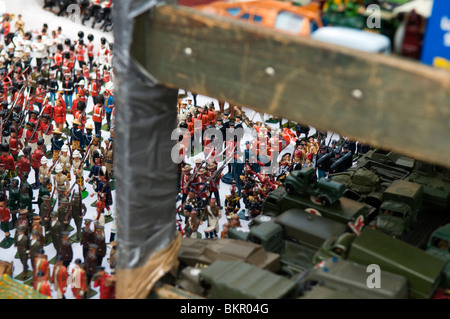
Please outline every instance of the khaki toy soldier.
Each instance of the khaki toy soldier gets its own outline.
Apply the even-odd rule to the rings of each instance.
[[[44,178],[46,178],[46,177],[50,179],[51,175],[51,173],[47,164],[48,162],[48,160],[45,156],[41,158],[41,165],[39,168],[39,180],[42,185]],[[50,187],[49,191],[51,191],[51,182],[47,184],[50,185]]]
[[[54,247],[58,255],[60,253],[61,241],[62,237],[62,233],[64,230],[63,224],[58,220],[58,212],[54,211],[51,213],[50,232],[51,234]]]
[[[65,196],[60,199],[59,198],[59,203],[57,211],[58,211],[58,220],[63,224],[64,228],[66,231],[68,227],[70,222],[70,212],[69,199]]]
[[[85,219],[84,222],[85,225],[82,229],[81,235],[81,239],[80,243],[83,247],[83,258],[86,259],[89,249],[89,245],[93,243],[93,232],[90,226],[92,221],[91,219]]]
[[[73,251],[71,243],[69,239],[69,232],[65,231],[63,232],[62,233],[62,239],[61,243],[60,254],[62,257],[63,265],[67,268],[70,264],[73,258]]]
[[[42,202],[40,206],[40,210],[39,215],[42,219],[44,223],[44,227],[46,231],[50,229],[50,214],[53,209],[52,200],[50,196],[46,195],[45,194],[42,198]]]
[[[89,288],[93,276],[94,276],[97,271],[98,266],[98,262],[96,253],[97,247],[98,246],[93,243],[89,244],[89,249],[87,254],[85,258],[84,268],[86,273],[88,286]]]
[[[73,175],[75,179],[75,181],[83,190],[85,189],[84,184],[83,172],[83,168],[81,160],[82,158],[80,152],[76,149],[73,153],[73,162],[72,160]]]
[[[85,216],[87,209],[84,203],[82,203],[82,199],[80,194],[79,192],[75,192],[73,196],[73,198],[71,202],[71,215],[74,220],[76,227],[77,231],[76,232],[76,237],[78,241],[81,239],[82,223],[84,215]]]
[[[98,266],[101,266],[102,264],[103,259],[106,255],[106,243],[104,233],[104,227],[102,226],[97,226],[95,231],[93,235],[93,241],[96,246],[97,244],[97,248],[96,253],[98,262]]]
[[[39,256],[39,255],[43,249],[43,245],[41,242],[39,237],[40,235],[38,230],[32,230],[29,245],[29,251],[31,263],[33,267],[33,271],[34,270],[35,260],[35,258]]]
[[[113,177],[112,176],[113,169],[113,165],[114,151],[113,142],[109,139],[105,141],[106,145],[105,153],[104,154],[105,161],[105,165],[108,175],[109,178]]]
[[[59,158],[59,163],[62,167],[63,171],[62,170],[62,174],[67,176],[68,181],[72,180],[71,179],[71,173],[70,175],[71,170],[71,166],[72,166],[71,162],[71,158],[69,153],[69,147],[66,145],[64,145],[61,149],[61,154]]]
[[[17,233],[16,233],[14,245],[17,247],[17,251],[19,256],[19,258],[23,266],[23,279],[27,279],[28,265],[28,260],[29,244],[29,240],[26,234],[24,233],[25,229],[22,225],[17,228]]]
[[[41,242],[42,246],[45,242],[44,232],[43,228],[41,224],[41,217],[39,216],[33,216],[32,219],[31,232],[36,231],[38,232],[38,240]]]
[[[59,189],[59,187],[63,187],[64,189],[64,191],[66,191],[70,188],[70,184],[68,179],[66,175],[63,175],[63,169],[61,165],[59,164],[57,164],[55,170],[55,171],[57,174],[53,177],[54,183],[54,187],[56,187],[56,189]]]

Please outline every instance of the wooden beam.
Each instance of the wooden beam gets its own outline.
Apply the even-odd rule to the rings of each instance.
[[[446,166],[450,166],[450,73],[397,57],[365,53],[283,33],[273,30],[203,13],[191,8],[163,5],[143,14],[136,19],[134,38],[134,58],[161,83],[170,87],[181,88],[216,98],[237,105],[249,107],[255,110],[334,132],[377,146],[381,146],[418,159]]]

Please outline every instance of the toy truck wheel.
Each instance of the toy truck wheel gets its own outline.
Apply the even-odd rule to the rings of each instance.
[[[286,184],[285,188],[286,192],[290,195],[294,194],[295,190],[294,192],[294,188],[293,185],[289,184]]]
[[[328,206],[332,204],[332,203],[331,199],[328,196],[322,195],[318,197],[319,200],[323,206]]]

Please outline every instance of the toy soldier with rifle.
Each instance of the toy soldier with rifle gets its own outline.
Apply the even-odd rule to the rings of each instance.
[[[51,141],[53,129],[53,125],[51,122],[51,115],[47,114],[43,114],[42,117],[41,127],[42,129],[42,136],[44,140],[44,144],[47,146],[51,146]]]
[[[12,155],[9,154],[9,144],[5,143],[2,143],[0,147],[1,153],[2,153],[0,157],[0,162],[4,163],[5,167],[5,169],[9,171],[11,173],[10,177],[15,176],[13,175],[12,175],[15,171],[16,167],[16,164]]]
[[[40,180],[40,172],[41,160],[45,158],[45,151],[44,138],[40,137],[37,142],[37,147],[34,151],[31,157],[31,166],[33,169],[35,173],[35,183],[32,185],[33,189],[39,189],[41,181]]]
[[[53,176],[54,184],[54,190],[59,190],[60,186],[65,191],[67,191],[69,189],[70,185],[67,176],[62,174],[63,173],[63,169],[61,165],[62,164],[57,164],[55,168],[56,175]]]
[[[17,161],[19,152],[23,149],[24,146],[23,145],[19,138],[17,138],[17,132],[15,128],[13,127],[11,127],[9,141],[8,141],[10,153],[15,161]]]

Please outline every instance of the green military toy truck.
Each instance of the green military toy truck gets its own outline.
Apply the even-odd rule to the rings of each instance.
[[[428,241],[427,245],[426,252],[432,255],[445,261],[445,283],[443,286],[445,293],[450,295],[450,223],[440,227],[433,232]]]
[[[291,209],[276,217],[264,215],[260,215],[254,219],[253,225],[248,229],[232,227],[228,232],[228,237],[256,243],[262,245],[266,251],[279,254],[280,255],[281,265],[279,273],[290,276],[300,273],[308,269],[315,264],[312,263],[314,255],[322,245],[328,238],[342,234],[346,231],[347,227],[343,224],[320,216],[316,216],[299,209]]]
[[[286,211],[293,208],[304,210],[313,214],[319,215],[346,224],[353,222],[362,215],[366,224],[373,218],[376,208],[366,204],[342,196],[346,188],[343,184],[324,178],[318,180],[314,169],[310,167],[306,167],[301,170],[292,172],[286,179],[285,187],[280,187],[269,193],[263,203],[262,214],[265,215],[277,216]]]
[[[396,238],[405,239],[408,233],[417,221],[419,212],[422,210],[423,196],[423,185],[402,180],[396,180],[382,193],[382,202],[375,222],[376,228]]]
[[[408,280],[409,297],[414,298],[431,298],[435,293],[442,282],[445,261],[434,256],[420,249],[375,229],[368,227],[364,227],[359,236],[348,233],[328,239],[323,245],[314,257],[314,262],[318,263],[332,257],[340,257],[367,266],[373,264],[378,265],[381,270],[390,272],[404,277]]]

